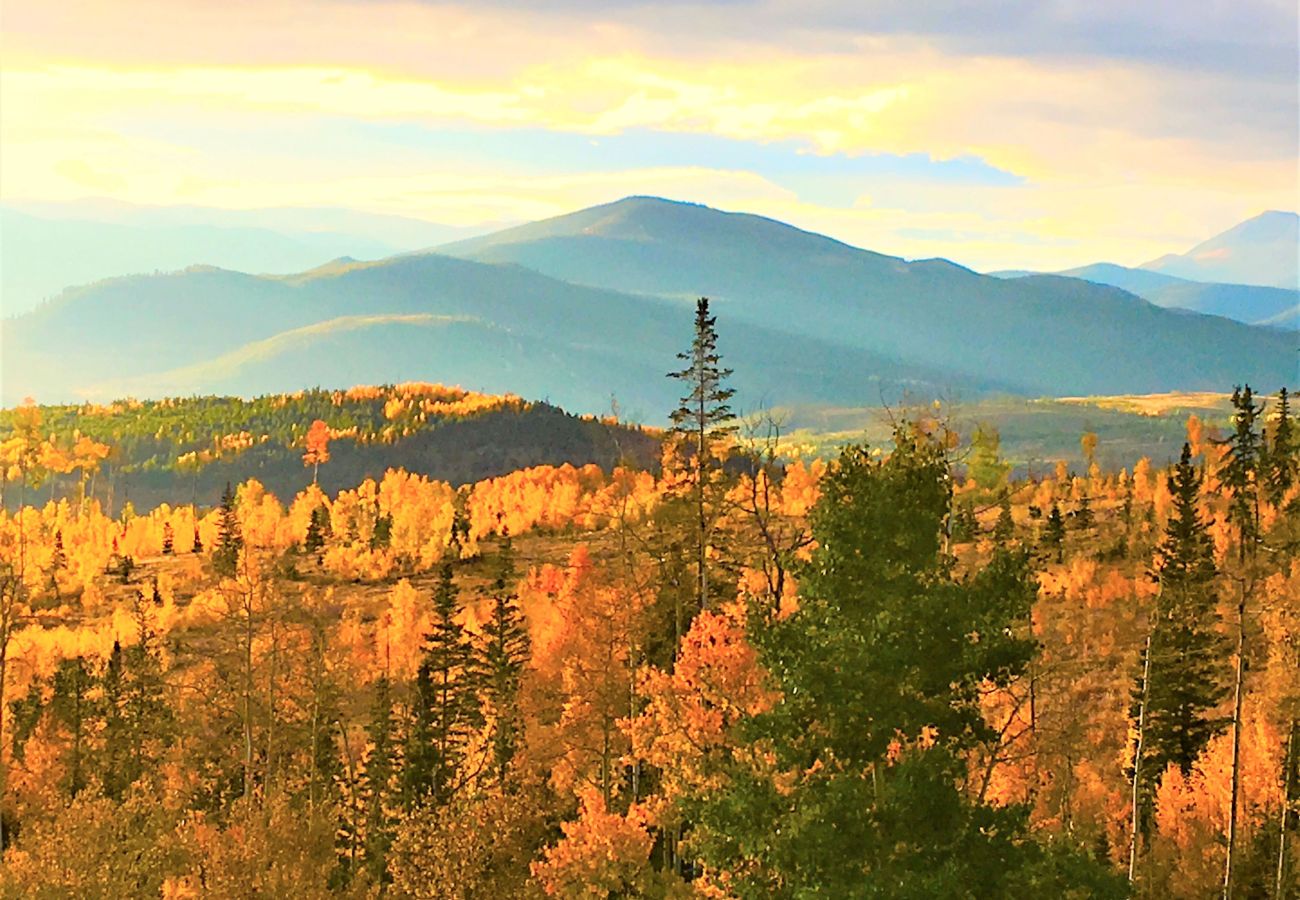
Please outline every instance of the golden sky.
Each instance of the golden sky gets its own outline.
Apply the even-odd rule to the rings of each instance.
[[[552,215],[631,194],[653,194],[768,215],[875,250],[911,257],[945,256],[976,268],[1059,268],[1101,260],[1133,265],[1192,244],[1265,209],[1297,207],[1296,11],[1294,3],[1046,2],[745,2],[686,3],[494,2],[460,5],[372,0],[114,0],[46,0],[0,6],[0,199],[11,204],[108,198],[138,204],[224,207],[325,206],[404,215],[454,225],[512,222]]]

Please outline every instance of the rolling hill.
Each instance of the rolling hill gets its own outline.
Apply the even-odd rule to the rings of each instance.
[[[254,276],[204,266],[163,275],[113,279],[78,289],[3,325],[3,398],[9,404],[29,394],[46,401],[222,391],[247,395],[312,386],[420,379],[547,398],[576,411],[606,411],[613,395],[627,415],[660,422],[679,389],[663,376],[690,341],[693,298],[714,297],[724,357],[733,368],[741,407],[813,402],[859,404],[910,395],[999,392],[1045,395],[1214,390],[1245,380],[1266,386],[1295,380],[1293,336],[1212,317],[1167,311],[1121,290],[1070,278],[1035,276],[1012,280],[982,276],[942,259],[911,262],[863,250],[771,220],[652,198],[632,198],[418,254],[365,263],[344,260],[292,276]]]

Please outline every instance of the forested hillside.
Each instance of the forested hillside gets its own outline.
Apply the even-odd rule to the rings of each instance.
[[[330,465],[321,470],[318,483],[323,490],[338,491],[395,467],[460,486],[537,465],[598,465],[607,468],[625,461],[648,467],[659,460],[659,435],[608,419],[574,416],[546,403],[529,402],[512,395],[485,395],[435,384],[405,383],[383,387],[359,386],[344,390],[310,390],[246,400],[235,397],[198,397],[148,401],[125,400],[103,405],[47,406],[39,409],[49,436],[48,449],[39,463],[43,474],[27,499],[87,498],[97,500],[111,516],[128,504],[140,512],[180,500],[208,507],[216,504],[225,485],[255,478],[280,498],[291,498],[315,476],[302,462],[312,422],[320,421],[327,437]],[[0,499],[12,508],[23,494],[15,444],[0,445]],[[0,410],[0,434],[13,426],[23,409]]]
[[[669,383],[681,398],[655,466],[626,453],[605,466],[539,465],[458,486],[395,466],[358,481],[342,448],[379,449],[487,421],[529,423],[527,404],[424,385],[266,398],[253,404],[208,399],[92,411],[22,406],[4,418],[9,487],[25,504],[0,514],[0,893],[6,896],[765,897],[1202,897],[1293,896],[1300,876],[1300,444],[1285,392],[1265,399],[1239,387],[1222,428],[1190,416],[1180,460],[1102,468],[1097,434],[1078,436],[1083,462],[1015,477],[992,426],[957,435],[940,407],[897,411],[888,446],[847,445],[833,460],[792,458],[773,432],[738,433],[713,316],[700,301],[694,341]],[[237,417],[296,467],[299,486],[277,497],[258,476],[232,485],[212,507],[183,491],[145,514],[75,490],[123,445],[174,467]],[[655,443],[654,436],[604,425],[599,440]],[[39,492],[73,458],[54,503]],[[67,428],[86,425],[69,450]]]

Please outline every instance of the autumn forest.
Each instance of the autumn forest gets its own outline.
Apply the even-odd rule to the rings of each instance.
[[[1180,460],[1102,468],[1095,432],[1078,435],[1083,464],[1027,473],[1004,459],[995,427],[958,433],[940,403],[891,409],[892,441],[804,458],[785,445],[775,418],[738,420],[714,314],[699,301],[693,339],[669,378],[681,401],[665,431],[567,415],[520,400],[419,383],[259,398],[12,409],[2,414],[0,543],[0,895],[16,897],[1110,897],[1296,897],[1300,881],[1300,439],[1287,395],[1236,387],[1223,422],[1189,418]],[[455,445],[461,461],[441,479],[416,471]],[[454,427],[441,451],[400,441]],[[534,450],[477,457],[465,449],[524,446]],[[236,460],[262,475],[230,479]]]

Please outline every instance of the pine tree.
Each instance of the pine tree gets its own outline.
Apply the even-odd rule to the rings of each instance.
[[[1065,535],[1065,524],[1058,504],[1054,502],[1043,530],[1042,539],[1042,544],[1045,549],[1055,550],[1058,564],[1063,561],[1063,546]]]
[[[53,716],[69,733],[70,745],[66,761],[66,789],[71,796],[76,796],[87,784],[87,757],[89,737],[94,727],[96,704],[91,698],[94,677],[82,656],[61,661],[52,678],[50,709]]]
[[[323,504],[312,510],[309,523],[304,542],[304,549],[309,553],[318,554],[324,546],[325,541],[331,530],[329,509]]]
[[[999,513],[994,530],[994,540],[999,544],[1003,545],[1009,542],[1014,538],[1015,532],[1014,520],[1012,516],[1012,509],[1009,494],[1005,490],[1000,494],[999,505]]]
[[[460,785],[465,744],[480,721],[479,686],[471,640],[457,619],[460,609],[450,563],[443,563],[434,596],[431,630],[425,637],[425,647],[418,671],[406,765],[403,774],[403,793],[410,803],[430,800],[435,803],[445,803]]]
[[[387,855],[394,838],[396,807],[394,799],[398,768],[395,725],[390,681],[385,674],[376,681],[374,702],[366,729],[368,746],[361,773],[359,790],[361,807],[361,841],[363,864],[377,883],[387,882]]]
[[[1300,445],[1290,413],[1290,396],[1286,387],[1279,390],[1276,421],[1269,430],[1269,439],[1266,446],[1264,482],[1267,499],[1272,505],[1277,506],[1295,482],[1300,468]]]
[[[1234,389],[1231,402],[1234,408],[1233,433],[1221,444],[1227,447],[1227,458],[1219,471],[1219,479],[1229,495],[1227,519],[1237,530],[1238,543],[1237,552],[1239,595],[1237,605],[1237,641],[1232,724],[1232,755],[1228,826],[1226,840],[1224,896],[1232,896],[1236,855],[1240,777],[1240,744],[1245,672],[1247,601],[1253,587],[1254,574],[1253,570],[1260,538],[1259,490],[1262,443],[1256,425],[1264,407],[1255,404],[1249,385]]]
[[[1259,538],[1259,525],[1258,478],[1262,444],[1258,430],[1258,420],[1263,407],[1255,404],[1250,386],[1235,388],[1232,397],[1234,410],[1232,434],[1220,443],[1227,448],[1227,458],[1217,474],[1229,497],[1228,519],[1236,528],[1239,536],[1238,557],[1243,561]]]
[[[525,621],[514,591],[515,571],[511,541],[507,530],[501,541],[498,576],[492,587],[492,613],[484,625],[477,669],[481,673],[483,706],[493,722],[491,738],[492,762],[497,781],[504,781],[508,765],[514,756],[519,737],[520,723],[518,696],[520,674],[529,657],[530,643]]]
[[[192,553],[197,554],[202,553],[204,548],[199,529],[196,523],[193,533]]]
[[[716,318],[710,315],[708,298],[700,298],[697,302],[694,337],[691,351],[678,354],[678,359],[689,364],[683,369],[668,374],[689,386],[689,392],[681,398],[679,407],[670,414],[674,433],[692,445],[693,457],[691,461],[694,517],[693,535],[696,553],[697,604],[700,609],[706,608],[709,601],[708,557],[713,531],[712,486],[723,465],[715,456],[715,443],[736,429],[731,423],[733,415],[728,403],[735,392],[724,384],[733,371],[722,367],[717,347]]]
[[[232,577],[237,573],[239,557],[243,544],[237,510],[235,493],[228,481],[221,500],[218,543],[213,553],[213,567],[217,574],[226,577]]]
[[[1075,526],[1080,531],[1087,531],[1091,529],[1095,523],[1094,516],[1091,507],[1091,502],[1090,498],[1085,493],[1080,499],[1078,508],[1075,512]]]
[[[1185,775],[1190,773],[1192,765],[1211,738],[1225,727],[1227,719],[1212,714],[1228,693],[1222,661],[1228,651],[1218,630],[1216,575],[1213,540],[1199,512],[1199,496],[1202,479],[1192,463],[1190,445],[1184,444],[1181,457],[1167,483],[1174,504],[1150,574],[1161,587],[1151,626],[1149,668],[1141,658],[1135,684],[1132,717],[1143,719],[1142,754],[1135,767],[1144,809],[1140,820],[1147,822],[1150,800],[1161,775],[1169,764],[1177,765]]]

